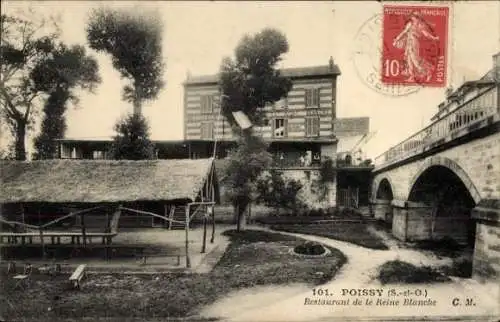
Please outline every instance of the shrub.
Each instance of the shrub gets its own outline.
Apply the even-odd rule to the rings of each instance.
[[[314,242],[308,241],[304,243],[299,245],[297,245],[294,249],[294,251],[299,254],[308,255],[320,255],[324,254],[326,250],[325,249],[322,245]]]
[[[469,259],[464,258],[460,258],[460,259],[453,260],[453,262],[451,266],[444,266],[440,268],[443,272],[443,273],[450,276],[454,276],[464,278],[470,278],[472,275],[472,261]]]
[[[465,247],[457,242],[452,238],[447,236],[440,239],[432,240],[425,240],[416,242],[416,247],[420,249],[433,251],[436,255],[441,256],[457,257]]]
[[[415,284],[433,282],[442,282],[449,281],[449,278],[438,271],[428,266],[418,267],[409,263],[397,260],[384,263],[381,267],[378,278],[382,284],[393,283],[404,283]]]
[[[147,120],[142,115],[130,114],[116,123],[114,129],[117,133],[111,146],[109,152],[113,159],[137,160],[150,159],[155,159],[155,146],[150,140],[149,126]]]

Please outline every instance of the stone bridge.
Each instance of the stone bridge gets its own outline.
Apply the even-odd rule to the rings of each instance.
[[[371,211],[376,218],[386,221],[392,228],[392,232],[395,237],[404,241],[433,240],[447,238],[472,246],[474,253],[473,270],[475,276],[500,276],[500,141],[499,86],[493,87],[495,102],[493,106],[480,106],[469,102],[382,154],[376,161],[378,163],[374,170],[371,191]]]

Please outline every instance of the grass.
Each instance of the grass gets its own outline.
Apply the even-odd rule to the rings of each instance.
[[[446,276],[438,270],[427,266],[419,267],[409,263],[398,260],[394,260],[385,263],[381,266],[378,278],[382,284],[415,284],[450,281],[450,278]]]
[[[117,318],[162,319],[192,317],[205,305],[211,304],[219,298],[237,289],[260,285],[303,283],[314,285],[321,284],[333,278],[346,259],[340,251],[331,248],[331,254],[325,257],[304,259],[289,253],[289,249],[305,241],[301,239],[276,233],[249,230],[238,233],[231,230],[224,233],[232,240],[227,250],[212,272],[205,274],[174,273],[159,275],[89,274],[84,278],[82,290],[76,291],[69,288],[67,274],[59,276],[36,275],[30,276],[28,287],[15,289],[15,281],[2,271],[0,291],[0,319],[13,321],[28,318],[50,321],[65,318]]]
[[[266,216],[256,216],[255,220],[260,223],[269,225],[282,224],[307,224],[316,222],[322,220],[346,220],[363,221],[364,217],[357,210],[348,208],[330,208],[332,209],[321,210],[323,209],[315,210],[311,210],[303,212],[299,212],[298,214],[284,214],[278,215],[274,213],[267,214]]]
[[[282,231],[320,236],[352,243],[361,246],[372,249],[385,250],[389,249],[383,240],[371,233],[367,228],[369,224],[346,222],[338,222],[334,223],[309,224],[301,225],[296,224],[290,225],[284,224],[271,226],[271,228],[278,231]]]

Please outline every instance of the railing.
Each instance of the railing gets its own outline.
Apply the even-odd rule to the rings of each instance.
[[[402,160],[418,154],[422,152],[432,145],[436,145],[445,138],[458,132],[468,127],[473,124],[498,114],[497,88],[495,87],[487,91],[468,101],[457,108],[410,137],[375,158],[375,165],[380,166]]]
[[[281,159],[277,157],[274,157],[272,167],[277,168],[304,168],[319,167],[321,163],[321,160],[303,161],[299,158],[300,159],[292,158],[286,158]]]

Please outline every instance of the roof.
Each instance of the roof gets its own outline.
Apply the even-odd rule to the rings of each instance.
[[[362,140],[365,135],[355,135],[357,136],[344,137],[338,138],[337,149],[337,153],[340,153],[349,152]]]
[[[0,203],[33,202],[64,203],[93,203],[116,202],[150,201],[187,200],[194,201],[202,188],[210,171],[213,170],[213,159],[183,160],[143,160],[139,161],[119,160],[45,160],[28,162],[24,161],[0,161],[2,187],[0,194]]]
[[[328,65],[304,67],[289,68],[281,69],[281,75],[285,77],[294,78],[298,78],[318,76],[325,76],[340,75],[340,70],[338,66],[334,64],[332,68]],[[206,84],[217,83],[219,79],[219,74],[214,74],[212,75],[189,76],[184,84],[187,85],[202,84]]]

